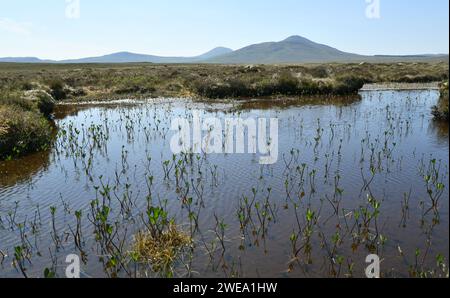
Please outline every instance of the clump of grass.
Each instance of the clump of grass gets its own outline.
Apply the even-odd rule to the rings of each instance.
[[[57,100],[62,100],[67,98],[67,91],[65,90],[65,86],[63,81],[58,79],[54,79],[49,82],[49,87],[51,90],[51,95]]]
[[[10,106],[20,108],[21,110],[28,111],[32,111],[35,107],[32,101],[30,100],[25,100],[18,95],[19,94],[11,93],[0,93],[0,106]]]
[[[115,88],[115,94],[121,95],[144,94],[150,94],[156,91],[154,87],[151,79],[143,77],[135,77],[131,76],[128,78],[121,78],[118,84]]]
[[[368,80],[355,76],[344,76],[331,80],[312,79],[311,77],[299,78],[289,71],[284,71],[275,78],[269,80],[265,79],[259,79],[255,83],[250,80],[246,80],[239,78],[228,79],[223,82],[214,82],[210,80],[199,80],[193,83],[193,92],[203,97],[216,99],[231,98],[267,97],[276,96],[298,96],[327,95],[331,96],[357,94],[358,92]]]
[[[335,88],[334,86],[333,94],[338,95],[343,95],[359,93],[357,92],[363,87],[365,83],[369,83],[371,81],[357,76],[343,76],[337,78],[336,81]]]
[[[13,106],[0,106],[0,158],[8,158],[20,156],[28,153],[40,151],[48,148],[51,138],[51,128],[48,122],[43,116],[38,113],[23,110]]]
[[[47,118],[53,110],[53,102],[51,97],[39,97],[37,102],[25,99],[13,94],[0,94],[0,159],[10,159],[34,152],[46,150],[49,146],[52,138],[52,128]]]
[[[209,80],[198,80],[193,83],[193,88],[194,93],[202,97],[216,99],[220,99],[234,97],[250,97],[254,93],[250,89],[242,80],[238,79],[230,79],[223,82],[216,82]]]
[[[148,231],[140,232],[135,236],[133,248],[131,252],[133,259],[139,263],[149,264],[154,272],[163,274],[167,276],[171,275],[173,271],[172,268],[174,264],[178,259],[183,250],[191,245],[192,241],[191,237],[185,234],[174,224],[170,224],[165,231],[156,234]]]
[[[16,103],[25,103],[28,105],[27,110],[31,110],[36,107],[45,117],[50,118],[52,114],[55,107],[55,100],[50,94],[43,90],[30,90],[25,93],[24,98],[18,98]]]
[[[444,120],[448,121],[449,119],[449,98],[448,81],[441,84],[441,91],[440,89],[441,94],[440,99],[438,105],[434,107],[433,112],[433,114],[436,120]]]
[[[0,123],[0,137],[7,134],[8,132],[9,127],[7,123],[2,121]]]
[[[39,110],[45,117],[50,118],[51,114],[52,114],[55,107],[55,102],[52,97],[48,94],[44,92],[39,92],[37,96],[37,106]]]

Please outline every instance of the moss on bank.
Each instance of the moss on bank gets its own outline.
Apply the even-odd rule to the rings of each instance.
[[[433,114],[436,120],[443,120],[448,121],[449,119],[449,90],[448,81],[443,83],[442,83],[440,87],[440,93],[441,93],[438,105],[434,107],[433,112]]]
[[[49,119],[54,107],[54,100],[44,92],[35,92],[34,94],[28,93],[27,95],[7,94],[0,94],[0,160],[16,158],[26,154],[41,151],[47,149],[50,145],[53,133],[53,129]]]

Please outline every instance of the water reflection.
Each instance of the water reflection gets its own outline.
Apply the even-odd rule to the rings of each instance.
[[[429,127],[429,133],[436,136],[436,141],[437,143],[445,146],[446,144],[448,147],[449,141],[449,123],[445,121],[432,121],[432,122]]]
[[[355,95],[353,96],[347,96],[343,97],[335,96],[331,96],[327,98],[320,97],[320,99],[317,97],[288,98],[272,99],[266,99],[248,100],[238,103],[234,109],[235,111],[246,110],[264,110],[283,109],[287,109],[295,107],[310,106],[319,106],[332,105],[338,107],[342,107],[350,105],[361,101],[361,95]]]
[[[51,150],[47,151],[33,154],[25,157],[18,160],[14,160],[2,162],[0,162],[0,188],[6,188],[11,187],[18,184],[22,184],[26,183],[31,180],[36,176],[41,174],[46,171],[50,163]]]

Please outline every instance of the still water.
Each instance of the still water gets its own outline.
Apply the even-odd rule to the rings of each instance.
[[[249,102],[239,105],[230,103],[210,104],[181,99],[154,100],[143,102],[124,102],[106,105],[59,106],[56,115],[58,133],[52,150],[0,165],[0,277],[23,277],[15,258],[15,247],[22,246],[25,250],[23,264],[27,276],[43,277],[45,268],[53,269],[59,277],[64,277],[65,259],[68,254],[83,254],[82,277],[109,277],[160,276],[144,266],[136,266],[127,256],[136,233],[144,228],[145,216],[150,196],[152,204],[164,207],[179,227],[193,238],[193,248],[183,252],[173,264],[173,275],[181,277],[335,277],[364,276],[366,255],[376,253],[382,260],[381,271],[384,276],[406,277],[425,272],[440,273],[438,261],[448,264],[449,238],[449,206],[448,175],[449,153],[448,124],[433,123],[429,112],[440,96],[436,90],[414,91],[361,91],[361,99],[319,104],[285,104],[278,106],[268,103]],[[271,165],[260,165],[258,154],[197,154],[173,156],[169,143],[175,132],[170,130],[172,120],[179,117],[191,120],[194,109],[204,119],[214,117],[222,120],[229,117],[246,119],[277,118],[279,122],[278,161]],[[120,267],[104,265],[111,258],[95,239],[91,201],[106,199],[111,211],[108,221],[114,226],[115,244],[124,260]],[[76,211],[83,211],[77,229]],[[83,233],[76,241],[78,229]]]

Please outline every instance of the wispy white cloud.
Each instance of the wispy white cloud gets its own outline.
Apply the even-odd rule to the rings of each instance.
[[[27,35],[31,34],[32,24],[27,22],[19,22],[12,19],[6,18],[0,18],[0,31],[3,31],[11,33],[23,35]]]

